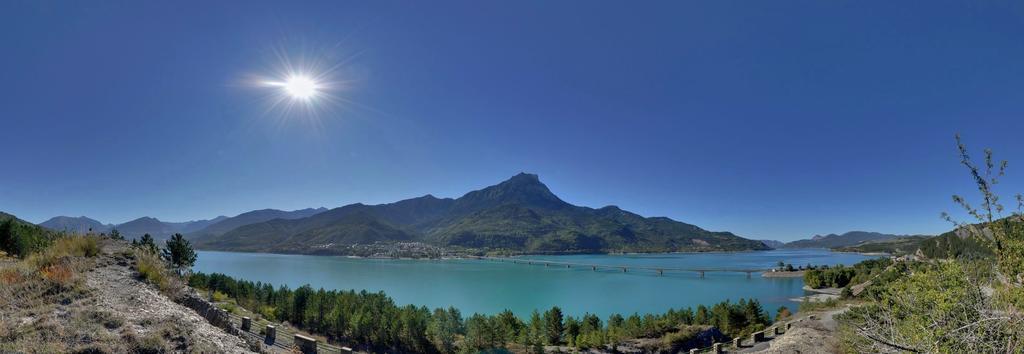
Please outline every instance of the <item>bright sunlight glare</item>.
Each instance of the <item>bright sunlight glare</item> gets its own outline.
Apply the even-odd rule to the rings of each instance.
[[[296,75],[289,78],[283,85],[284,89],[291,97],[304,100],[309,99],[316,95],[319,87],[316,81],[305,76]]]

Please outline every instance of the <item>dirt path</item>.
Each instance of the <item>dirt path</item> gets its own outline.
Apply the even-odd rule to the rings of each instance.
[[[250,352],[246,343],[240,338],[211,325],[194,311],[175,302],[160,293],[152,286],[138,280],[132,267],[133,260],[119,253],[125,248],[116,244],[106,244],[98,261],[97,267],[86,276],[86,284],[96,293],[97,307],[113,312],[124,318],[125,325],[141,337],[156,331],[165,337],[171,337],[176,349],[205,352],[232,353]]]
[[[813,314],[814,319],[806,318],[794,323],[791,329],[769,342],[759,343],[753,347],[747,348],[740,352],[745,353],[779,354],[784,353],[827,353],[834,352],[838,344],[836,335],[837,324],[834,317],[849,310],[850,306],[844,306],[840,308]]]

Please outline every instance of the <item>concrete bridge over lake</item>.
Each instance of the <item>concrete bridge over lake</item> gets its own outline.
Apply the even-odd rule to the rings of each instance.
[[[654,272],[659,275],[663,275],[667,272],[684,273],[695,273],[699,274],[700,278],[704,278],[706,273],[745,273],[749,279],[753,273],[758,273],[770,271],[772,269],[749,269],[727,268],[686,268],[643,266],[633,266],[568,262],[505,257],[469,256],[468,258],[491,261],[527,265],[541,265],[546,267],[583,268],[583,269],[590,268],[593,272],[601,269],[625,272],[634,271],[645,271]]]

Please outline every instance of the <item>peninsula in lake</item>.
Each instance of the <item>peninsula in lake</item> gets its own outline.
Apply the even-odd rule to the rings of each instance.
[[[306,217],[293,219],[276,219],[244,225],[221,234],[195,238],[197,247],[209,250],[312,254],[345,254],[350,245],[380,242],[420,242],[435,246],[492,251],[532,253],[578,253],[769,250],[762,242],[743,238],[729,232],[715,232],[665,217],[644,217],[610,205],[597,209],[573,205],[562,200],[549,190],[536,175],[521,173],[499,184],[470,192],[459,198],[437,198],[431,195],[380,205],[351,204]]]

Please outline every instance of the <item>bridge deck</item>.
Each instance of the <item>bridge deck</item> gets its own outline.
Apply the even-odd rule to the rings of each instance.
[[[668,272],[694,272],[698,273],[715,272],[723,272],[744,273],[749,274],[769,271],[772,269],[749,269],[727,268],[687,268],[646,266],[624,265],[598,264],[555,261],[519,258],[501,257],[475,256],[475,259],[531,265],[535,264],[552,266],[551,265],[571,267],[575,266],[578,267],[597,269],[620,269],[624,271],[629,270],[645,270],[654,271],[659,273]]]

